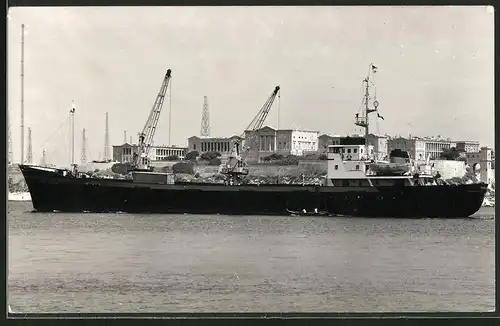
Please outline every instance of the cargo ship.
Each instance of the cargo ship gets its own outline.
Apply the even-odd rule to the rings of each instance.
[[[40,212],[108,212],[180,214],[283,215],[294,213],[309,216],[322,215],[376,217],[412,218],[427,217],[447,218],[468,217],[480,209],[488,186],[483,183],[451,185],[440,179],[439,175],[411,164],[405,169],[384,169],[369,155],[368,136],[363,145],[329,145],[327,151],[327,175],[324,183],[315,185],[301,184],[245,184],[242,177],[249,173],[244,156],[255,146],[255,131],[261,127],[280,89],[276,87],[246,131],[252,131],[236,139],[230,159],[220,167],[220,172],[226,176],[224,184],[176,182],[173,174],[153,172],[148,161],[148,153],[172,71],[168,70],[154,106],[139,138],[139,150],[134,156],[130,179],[107,179],[90,177],[77,171],[76,165],[71,169],[50,168],[30,165],[19,165],[30,192],[34,210]],[[368,117],[370,113],[377,112],[378,102],[374,101],[374,107],[369,108],[368,77],[364,80],[366,84],[365,105],[363,116],[356,115],[355,124],[364,127],[367,135],[369,124]],[[371,164],[377,164],[378,169],[370,169]],[[244,139],[244,144],[239,143],[239,139]],[[383,170],[383,175],[376,173]]]

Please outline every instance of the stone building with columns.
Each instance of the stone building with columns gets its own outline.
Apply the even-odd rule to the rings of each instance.
[[[318,151],[318,141],[319,131],[313,131],[290,129],[280,129],[280,130],[267,126],[266,126],[256,131],[254,141],[249,145],[250,149],[246,158],[247,162],[252,163],[259,162],[261,158],[275,153],[283,155],[301,155],[305,152]],[[250,141],[249,138],[251,131],[247,130],[245,133],[245,141]]]
[[[388,140],[388,152],[390,153],[392,150],[397,149],[408,151],[413,159],[418,160],[426,160],[428,156],[432,159],[438,159],[443,151],[448,150],[457,145],[455,142],[449,140],[441,139],[427,138],[413,137],[411,138],[397,137]]]
[[[161,161],[165,160],[168,156],[177,156],[181,159],[183,159],[186,153],[186,147],[172,146],[160,145],[158,146],[152,146],[149,152],[149,156],[152,161]],[[113,160],[122,163],[131,161],[134,153],[138,153],[140,147],[136,144],[125,143],[121,145],[113,145]]]
[[[196,151],[201,154],[207,152],[215,151],[220,153],[223,159],[227,158],[231,152],[233,147],[234,141],[240,139],[238,136],[226,137],[220,137],[198,136],[193,136],[188,139],[188,145],[187,152]]]

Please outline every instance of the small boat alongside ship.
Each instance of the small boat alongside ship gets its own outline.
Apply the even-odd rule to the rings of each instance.
[[[304,209],[301,211],[294,211],[287,209],[285,210],[292,216],[330,216],[331,214],[327,211],[319,211],[316,209],[312,210],[314,211],[309,211],[309,212]]]
[[[449,185],[427,166],[418,166],[409,158],[393,156],[389,162],[377,161],[370,155],[367,136],[363,145],[329,145],[327,156],[327,177],[323,185],[259,184],[244,184],[240,177],[249,173],[244,157],[253,142],[253,135],[263,123],[279,90],[278,85],[248,129],[252,131],[245,141],[245,147],[235,142],[234,153],[227,164],[221,167],[221,172],[228,177],[224,184],[203,184],[176,182],[172,174],[152,172],[148,165],[148,147],[152,139],[156,124],[170,76],[169,69],[147,123],[139,137],[140,151],[134,158],[137,167],[131,171],[132,178],[124,180],[93,178],[76,170],[40,167],[31,165],[19,165],[29,189],[35,211],[44,212],[115,212],[171,214],[175,213],[208,214],[283,215],[318,216],[407,217],[437,217],[444,218],[467,217],[475,213],[482,205],[487,188],[485,183],[458,185]],[[364,128],[368,136],[369,114],[377,111],[378,104],[376,100],[369,106],[368,76],[364,81],[366,87],[364,115],[356,114],[355,124]]]

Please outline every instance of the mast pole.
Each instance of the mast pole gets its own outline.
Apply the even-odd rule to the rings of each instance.
[[[74,136],[75,138],[74,129],[74,123],[75,105],[73,100],[72,105],[72,109],[70,110],[72,127],[71,128],[72,135],[71,144],[71,166],[74,166],[75,163],[74,158]]]
[[[21,27],[21,164],[24,164],[24,28],[25,24],[22,24]]]
[[[364,82],[365,82],[365,120],[366,118],[365,127],[365,153],[367,157],[368,159],[369,157],[369,146],[368,142],[369,128],[369,113],[371,112],[369,108],[369,76],[367,76]]]

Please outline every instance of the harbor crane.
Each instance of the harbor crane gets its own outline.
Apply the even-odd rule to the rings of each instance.
[[[221,165],[220,173],[225,175],[228,184],[237,184],[241,183],[241,176],[248,175],[249,171],[246,159],[250,150],[254,148],[255,140],[257,131],[262,128],[264,122],[269,112],[276,97],[280,91],[280,86],[276,86],[274,90],[257,114],[245,130],[242,135],[234,140],[232,150],[228,161],[225,165]],[[240,142],[244,140],[243,146]]]
[[[134,154],[132,164],[134,170],[151,171],[149,155],[149,152],[152,146],[154,136],[161,112],[163,106],[164,100],[171,77],[171,69],[168,69],[163,80],[161,87],[155,102],[144,127],[142,131],[139,135],[138,152]]]

